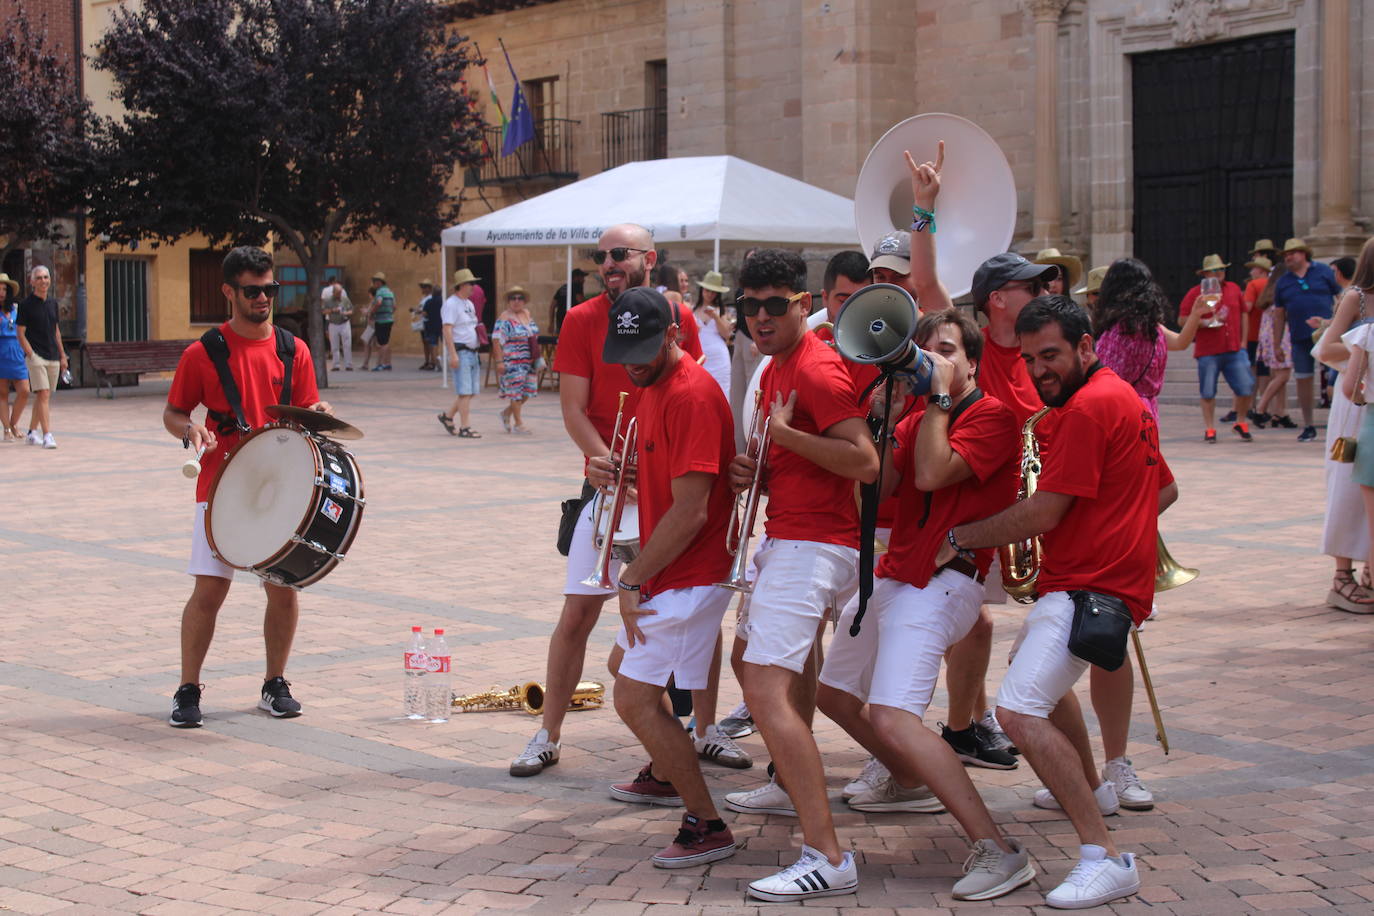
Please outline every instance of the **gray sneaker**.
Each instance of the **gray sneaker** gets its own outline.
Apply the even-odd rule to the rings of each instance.
[[[731,739],[737,739],[749,736],[756,731],[754,722],[745,703],[741,701],[730,714],[718,723],[719,729],[721,734]]]
[[[1030,882],[1036,873],[1025,850],[1017,840],[1008,838],[1006,842],[1014,851],[1010,853],[1003,852],[996,842],[990,839],[977,840],[964,864],[964,876],[954,886],[952,894],[955,899],[968,900],[986,900],[1005,895]]]
[[[1014,743],[1006,734],[998,722],[992,709],[987,709],[982,718],[975,723],[975,730],[987,744],[997,750],[1001,750],[1014,755],[1019,755],[1019,750]]]
[[[939,813],[945,811],[945,806],[924,784],[909,788],[902,787],[889,777],[883,780],[875,787],[855,795],[848,800],[849,805],[853,810],[872,812],[900,812]]]

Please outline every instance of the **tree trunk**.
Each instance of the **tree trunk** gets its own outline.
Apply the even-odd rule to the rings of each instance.
[[[306,273],[307,293],[307,339],[312,355],[317,385],[322,390],[328,388],[328,377],[327,373],[328,357],[327,344],[321,301],[322,284],[328,259],[328,243],[323,241],[308,260],[302,259]]]

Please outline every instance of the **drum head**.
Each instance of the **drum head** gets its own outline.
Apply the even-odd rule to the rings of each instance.
[[[298,531],[313,499],[316,468],[315,450],[304,433],[285,427],[268,427],[243,440],[224,465],[211,494],[207,522],[209,539],[223,560],[233,566],[247,569],[261,564],[279,552]]]
[[[639,522],[637,506],[633,505],[626,505],[622,512],[617,529],[612,539],[613,544],[638,544],[639,538]]]

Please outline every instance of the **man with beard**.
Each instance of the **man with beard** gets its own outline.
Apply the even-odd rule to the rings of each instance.
[[[1053,442],[1073,443],[1073,448],[1052,448],[1045,457],[1036,493],[992,517],[951,528],[936,563],[974,556],[973,550],[1042,537],[1043,559],[1037,581],[1038,595],[1013,648],[1013,659],[997,696],[997,717],[1067,814],[1081,842],[1080,859],[1061,885],[1047,895],[1048,905],[1068,909],[1094,906],[1134,894],[1141,886],[1133,854],[1119,852],[1109,833],[1091,786],[1097,780],[1085,724],[1076,704],[1061,703],[1090,663],[1071,649],[1076,618],[1115,611],[1121,626],[1111,635],[1110,650],[1124,659],[1128,623],[1140,624],[1149,614],[1154,590],[1157,515],[1177,498],[1177,486],[1159,451],[1157,426],[1131,386],[1097,361],[1088,315],[1067,296],[1040,296],[1022,308],[1015,324],[1025,362],[1043,403],[1052,409],[1043,421]]]
[[[180,729],[202,725],[200,671],[214,634],[217,615],[231,585],[234,570],[211,553],[204,525],[211,485],[228,454],[247,432],[271,422],[266,407],[283,403],[332,413],[330,406],[319,399],[310,351],[303,342],[271,323],[272,301],[281,288],[274,280],[272,256],[260,248],[242,247],[231,250],[224,260],[222,292],[230,304],[231,319],[192,344],[182,354],[168,396],[163,418],[166,430],[192,449],[206,448],[197,484],[189,574],[196,578],[193,593],[184,608],[181,624],[181,685],[175,693],[169,724]],[[299,616],[297,590],[264,582],[266,609],[264,620],[266,667],[259,708],[280,719],[300,716],[301,706],[292,696],[284,674]],[[203,403],[216,431],[192,420],[192,412]],[[226,394],[223,372],[231,376],[237,391]]]
[[[634,416],[641,393],[622,365],[604,362],[603,351],[614,303],[624,292],[644,286],[656,259],[651,232],[637,224],[620,224],[605,230],[593,255],[605,292],[570,309],[562,327],[553,367],[560,375],[560,403],[566,431],[587,458],[610,454],[621,392],[625,392],[622,426]],[[605,602],[616,589],[602,589],[583,583],[595,571],[597,555],[593,533],[594,488],[584,482],[580,513],[568,548],[563,607],[549,646],[541,727],[509,766],[511,776],[532,776],[557,763],[560,753],[561,727],[575,685],[581,678],[587,641]],[[695,320],[689,315],[676,323],[682,329],[681,348],[694,359],[702,356]],[[612,580],[618,572],[619,561],[611,561]],[[625,513],[632,516],[636,509],[632,504]]]
[[[729,574],[730,558],[724,543],[734,504],[726,471],[734,455],[733,417],[722,390],[707,371],[685,355],[676,342],[680,331],[667,298],[651,288],[634,288],[617,297],[603,351],[605,363],[624,365],[631,382],[644,391],[636,411],[637,466],[633,477],[639,493],[641,552],[620,570],[617,585],[622,624],[613,661],[616,711],[648,752],[656,770],[673,785],[686,810],[675,841],[651,860],[660,868],[690,867],[728,857],[736,851],[733,836],[720,817],[704,781],[692,742],[663,702],[669,679],[680,689],[706,689],[730,592],[716,585]],[[588,477],[607,492],[615,483],[616,458],[607,455],[589,460]],[[648,767],[636,783],[611,786],[612,797],[639,802],[640,782],[653,782]]]

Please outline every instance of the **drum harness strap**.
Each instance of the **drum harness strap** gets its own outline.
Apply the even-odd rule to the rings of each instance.
[[[207,408],[207,416],[217,423],[217,432],[221,435],[237,432],[241,434],[251,431],[244,414],[241,394],[229,365],[229,349],[227,341],[220,328],[216,327],[205,332],[200,339],[216,371],[231,411],[227,414]],[[292,373],[297,340],[292,333],[279,326],[275,326],[276,352],[283,365],[283,382],[278,403],[290,405],[292,392]]]

